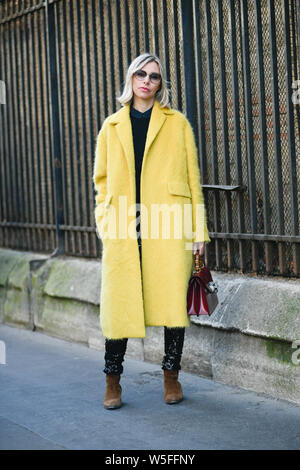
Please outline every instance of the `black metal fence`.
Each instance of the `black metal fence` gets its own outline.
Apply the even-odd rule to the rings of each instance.
[[[157,52],[163,62],[171,85],[171,105],[184,112],[193,124],[199,150],[201,174],[206,201],[209,231],[212,241],[208,246],[206,261],[212,269],[292,276],[300,276],[300,237],[299,233],[300,197],[300,104],[300,45],[300,6],[297,0],[51,0],[45,2],[5,0],[0,3],[0,79],[6,88],[6,100],[0,106],[0,197],[0,246],[56,254],[93,257],[100,256],[101,245],[95,234],[92,173],[96,136],[105,117],[120,108],[115,97],[121,90],[127,67],[135,56],[145,51]]]

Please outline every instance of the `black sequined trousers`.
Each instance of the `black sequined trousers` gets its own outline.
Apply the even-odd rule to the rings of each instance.
[[[126,350],[128,338],[118,339],[107,339],[106,337],[105,344],[105,367],[103,371],[104,373],[117,375],[123,373],[123,366],[122,364]]]
[[[164,356],[162,362],[162,370],[181,370],[181,365],[180,365],[184,341],[185,329],[184,327],[170,328],[164,326]],[[126,351],[128,338],[116,339],[105,339],[105,367],[103,372],[107,374],[123,374],[123,365],[122,365]],[[138,239],[140,258],[141,261],[141,244],[140,239]]]

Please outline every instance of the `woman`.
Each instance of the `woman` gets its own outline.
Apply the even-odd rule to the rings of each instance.
[[[93,179],[96,191],[95,219],[98,233],[103,245],[100,309],[100,321],[105,343],[105,358],[106,388],[103,406],[108,409],[118,408],[122,405],[120,380],[128,337],[145,338],[147,326],[164,326],[165,353],[162,364],[164,372],[164,399],[167,404],[177,403],[182,400],[182,388],[178,381],[185,329],[190,323],[186,308],[186,296],[188,283],[193,267],[193,255],[197,249],[203,255],[205,242],[210,242],[206,222],[206,214],[200,180],[200,175],[194,136],[190,123],[182,113],[169,107],[169,94],[162,65],[158,57],[154,54],[144,53],[133,60],[128,69],[124,89],[118,100],[122,104],[122,108],[105,119],[97,138]]]

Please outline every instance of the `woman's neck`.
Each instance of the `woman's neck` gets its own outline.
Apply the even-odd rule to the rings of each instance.
[[[136,97],[135,96],[132,102],[132,105],[134,108],[142,113],[146,112],[149,109],[153,106],[154,102],[154,101],[152,98],[151,100],[139,99]]]

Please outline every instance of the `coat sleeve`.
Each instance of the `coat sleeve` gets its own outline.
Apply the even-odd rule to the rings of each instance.
[[[101,238],[101,222],[103,218],[105,206],[105,200],[107,192],[107,146],[105,130],[104,123],[102,127],[98,134],[96,142],[95,156],[93,174],[93,179],[94,187],[96,192],[94,213],[96,225],[96,230],[98,238]]]
[[[188,179],[192,197],[192,208],[193,242],[204,242],[209,243],[211,240],[208,231],[207,226],[206,211],[200,177],[200,172],[197,154],[197,150],[193,131],[190,123],[186,118],[185,127],[185,144],[187,159]]]

